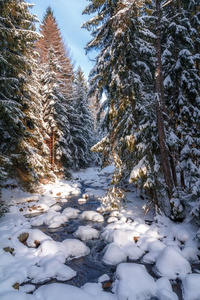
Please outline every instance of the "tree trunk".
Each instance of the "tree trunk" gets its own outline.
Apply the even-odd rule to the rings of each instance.
[[[55,161],[55,133],[53,129],[52,128],[51,139],[51,150],[50,148],[51,154],[51,164],[52,168],[53,168]]]
[[[156,54],[157,62],[156,66],[155,83],[156,105],[157,126],[158,132],[160,149],[161,159],[164,176],[165,181],[167,189],[169,200],[172,198],[173,192],[173,185],[170,167],[168,153],[166,147],[166,142],[164,126],[163,111],[165,111],[164,99],[163,90],[162,69],[161,56],[161,26],[160,22],[161,18],[161,0],[156,0],[156,33],[157,37],[156,44]]]

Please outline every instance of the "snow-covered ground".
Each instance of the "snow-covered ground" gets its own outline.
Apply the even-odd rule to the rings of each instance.
[[[67,300],[144,300],[148,299],[171,300],[179,299],[177,295],[172,288],[176,282],[181,282],[183,300],[200,300],[200,242],[196,236],[197,228],[185,223],[181,224],[174,223],[164,216],[154,216],[152,211],[146,209],[148,205],[145,200],[141,199],[137,190],[127,192],[126,197],[128,201],[125,207],[111,211],[106,219],[107,225],[100,231],[90,225],[80,226],[74,233],[74,238],[64,239],[60,243],[35,227],[43,225],[50,229],[57,228],[75,219],[88,220],[92,223],[105,224],[105,218],[100,207],[97,211],[88,210],[81,213],[78,208],[68,207],[62,210],[62,203],[69,201],[69,196],[74,195],[78,197],[80,206],[94,197],[101,199],[105,197],[113,171],[113,167],[108,167],[102,170],[90,168],[85,171],[74,173],[74,181],[59,181],[41,187],[41,193],[35,194],[24,193],[18,188],[2,190],[2,200],[9,204],[10,212],[0,219],[0,300],[7,300]],[[104,264],[117,266],[110,292],[105,292],[103,283],[111,280],[106,273],[96,282],[88,282],[80,288],[67,284],[67,281],[76,276],[77,272],[68,266],[68,262],[88,255],[91,250],[86,244],[88,240],[101,238],[108,245],[104,248],[102,260]],[[47,284],[53,277],[58,283]],[[82,194],[82,185],[86,186],[86,190]],[[25,214],[32,214],[32,217],[26,218]],[[37,212],[41,213],[37,216],[33,215]]]

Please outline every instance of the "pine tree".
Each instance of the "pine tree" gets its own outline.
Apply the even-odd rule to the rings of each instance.
[[[96,64],[91,73],[91,92],[98,90],[99,100],[106,93],[107,100],[103,104],[102,109],[106,110],[103,123],[107,125],[108,133],[93,149],[103,151],[106,161],[106,156],[111,156],[119,170],[117,177],[119,179],[130,175],[130,181],[139,181],[141,187],[146,188],[153,199],[167,213],[166,206],[174,208],[176,192],[173,188],[178,186],[177,173],[180,177],[180,182],[192,190],[192,186],[197,187],[199,173],[198,142],[198,102],[199,96],[197,87],[199,81],[195,67],[198,69],[198,58],[194,48],[194,34],[198,31],[186,24],[190,18],[196,26],[197,20],[188,9],[195,3],[184,1],[141,1],[103,1],[99,2],[91,0],[84,12],[97,14],[82,26],[92,31],[93,39],[86,47],[88,51],[94,48],[99,49],[99,54],[96,59]],[[162,201],[158,201],[157,191],[164,188],[168,194],[169,200],[174,199],[167,204]],[[180,9],[186,7],[180,19]],[[171,34],[170,31],[174,25],[176,33]],[[151,18],[153,4],[155,16]],[[178,34],[182,34],[179,45]],[[178,77],[174,75],[180,68]],[[185,175],[188,183],[183,183]],[[174,24],[179,18],[181,23]],[[191,36],[186,35],[186,32],[191,32]],[[181,95],[182,104],[178,103]],[[191,100],[195,98],[194,105]],[[181,130],[180,136],[177,132]],[[181,43],[186,43],[186,47]]]
[[[70,110],[65,99],[63,95],[60,91],[59,80],[57,73],[60,68],[56,57],[53,48],[50,48],[48,56],[49,62],[45,65],[44,74],[42,78],[42,82],[43,86],[42,88],[43,104],[43,116],[47,133],[49,137],[47,142],[51,152],[51,162],[52,168],[57,174],[68,173],[67,168],[73,165],[73,153],[71,148],[71,144],[73,144],[71,136],[71,125],[69,124]]]
[[[51,160],[52,168],[58,173],[63,174],[63,172],[68,175],[68,168],[74,166],[74,158],[76,161],[76,152],[74,149],[75,139],[73,130],[76,130],[72,124],[78,116],[73,107],[74,93],[73,80],[74,82],[73,66],[70,60],[69,54],[62,39],[61,33],[51,8],[47,8],[47,10],[40,27],[40,31],[43,36],[37,43],[37,49],[40,55],[40,63],[42,67],[41,72],[42,83],[43,85],[42,92],[44,109],[43,110],[46,129],[49,136],[47,140],[51,153]]]
[[[3,163],[3,167],[1,167],[1,178],[8,176],[17,176],[25,186],[26,188],[30,188],[33,183],[39,180],[44,174],[48,168],[46,161],[42,156],[45,155],[45,150],[42,144],[42,138],[39,127],[43,125],[36,120],[38,112],[36,95],[34,91],[34,86],[32,72],[34,65],[33,49],[34,44],[38,37],[34,27],[35,17],[30,14],[29,9],[32,6],[22,1],[0,1],[0,13],[1,17],[0,22],[1,26],[0,37],[0,62],[1,66],[0,71],[0,116],[1,140],[0,145],[1,153],[1,160]]]
[[[84,76],[83,72],[80,67],[79,67],[75,75],[74,85],[75,91],[74,109],[78,115],[78,123],[75,127],[81,129],[77,133],[76,145],[78,158],[78,165],[81,167],[87,166],[91,163],[95,163],[97,159],[97,155],[94,155],[90,150],[92,146],[93,146],[95,142],[94,123],[91,110],[89,105],[88,90],[87,83]]]
[[[100,4],[93,2],[86,8],[85,13],[92,13],[97,12],[97,16],[86,23],[83,26],[89,29],[93,28],[94,39],[87,46],[88,51],[94,47],[101,50],[96,60],[96,65],[91,73],[91,91],[98,89],[99,99],[105,91],[107,99],[103,104],[102,109],[106,109],[103,123],[107,125],[108,133],[97,146],[92,149],[104,151],[105,161],[109,159],[105,157],[109,155],[114,159],[117,171],[115,178],[115,183],[123,178],[128,178],[134,166],[143,164],[135,178],[132,171],[131,181],[139,180],[138,177],[144,177],[144,169],[151,173],[151,169],[155,169],[152,165],[153,161],[157,166],[157,161],[153,155],[153,151],[149,151],[151,146],[144,146],[142,151],[136,151],[136,149],[141,149],[141,138],[144,132],[143,128],[149,126],[148,135],[145,136],[151,141],[156,139],[151,137],[153,133],[150,127],[152,123],[147,121],[147,114],[143,111],[146,106],[148,112],[152,111],[151,107],[155,105],[151,97],[153,82],[154,60],[153,55],[155,52],[154,48],[149,42],[155,37],[148,29],[145,25],[146,21],[143,17],[144,13],[144,1],[128,1],[124,2],[120,1],[110,2],[105,1]],[[141,181],[141,186],[149,186],[146,182],[148,176]],[[155,115],[154,113],[152,120],[155,124]]]
[[[41,25],[40,26],[40,32],[43,36],[37,43],[37,49],[40,55],[40,63],[44,64],[48,62],[48,56],[49,50],[51,47],[54,51],[58,64],[60,68],[57,72],[57,74],[59,81],[60,90],[65,98],[65,99],[70,100],[73,92],[73,66],[71,62],[70,57],[69,51],[63,41],[61,33],[56,20],[50,7],[48,7],[45,14]]]
[[[164,15],[168,17],[164,19],[163,42],[163,63],[166,107],[170,114],[168,136],[167,142],[170,150],[173,154],[174,164],[175,164],[174,181],[176,186],[176,190],[173,201],[174,209],[177,210],[177,203],[190,195],[194,198],[199,198],[199,160],[200,156],[199,147],[199,117],[200,113],[199,90],[200,79],[198,76],[197,64],[195,62],[196,58],[195,51],[196,46],[193,37],[195,30],[192,26],[191,19],[188,12],[190,6],[193,1],[189,1],[187,5],[182,1],[176,1],[165,7]]]

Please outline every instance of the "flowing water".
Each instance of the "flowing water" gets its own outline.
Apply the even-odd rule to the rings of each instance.
[[[74,259],[66,262],[67,265],[77,272],[77,276],[65,282],[68,284],[79,287],[83,286],[87,282],[98,282],[98,278],[104,274],[108,274],[113,282],[114,281],[114,277],[116,266],[111,266],[107,265],[102,262],[102,258],[104,254],[104,249],[106,245],[104,241],[100,239],[96,239],[90,240],[84,243],[90,248],[90,253],[86,256],[78,259]],[[107,224],[106,220],[109,214],[104,214],[105,223],[97,223],[79,218],[71,220],[58,228],[54,229],[50,229],[45,225],[40,226],[36,228],[41,230],[48,235],[52,237],[53,240],[60,242],[68,238],[75,238],[73,234],[77,230],[79,226],[84,225],[90,225],[101,232]],[[79,196],[72,196],[66,199],[69,201],[64,203],[60,202],[57,203],[61,205],[63,210],[68,207],[79,209],[81,213],[90,210],[95,211],[100,205],[99,200],[94,197],[89,197],[86,202],[80,205],[78,202]],[[181,286],[180,282],[175,282],[172,286],[174,292],[178,295],[178,299],[182,300]],[[143,263],[147,269],[150,275],[156,279],[158,278],[155,274],[153,270],[153,265]],[[85,186],[82,182],[82,195],[89,186]],[[58,282],[58,281],[54,279],[47,282],[49,283]],[[107,287],[105,291],[111,291],[111,287]],[[141,259],[135,263],[141,263]],[[151,300],[155,300],[158,298],[151,298]],[[128,262],[134,262],[132,261],[128,260]],[[38,287],[41,285],[37,285]]]

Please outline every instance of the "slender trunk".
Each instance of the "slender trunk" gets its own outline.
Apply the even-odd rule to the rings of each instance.
[[[177,109],[177,115],[180,115],[181,111],[181,109],[177,101],[179,95],[180,89],[180,77],[181,75],[179,70],[178,74],[176,70],[175,82],[174,91],[174,103]],[[174,58],[176,62],[178,59],[178,47],[175,32],[174,35]],[[184,173],[181,169],[180,174],[180,183],[182,188],[185,188],[185,184]],[[175,14],[177,10],[180,15],[181,13],[181,7],[180,0],[177,0],[176,3],[176,9],[174,6],[174,14]],[[181,143],[178,150],[178,160],[180,161],[182,147]],[[180,121],[178,117],[176,127],[179,127],[181,124],[181,119]],[[182,140],[182,136],[180,132],[177,133],[179,134],[177,134],[180,141]],[[177,131],[177,128],[176,129]]]
[[[175,160],[172,153],[171,155],[170,153],[170,162],[172,173],[174,185],[176,188],[178,185],[176,170]]]
[[[51,150],[50,148],[51,152],[51,164],[52,168],[53,168],[55,161],[55,133],[53,129],[52,128],[51,139]]]
[[[173,184],[172,180],[170,167],[168,153],[166,147],[166,142],[164,126],[163,111],[165,111],[164,99],[163,94],[163,85],[162,74],[161,51],[161,26],[160,22],[161,18],[161,0],[156,0],[156,11],[157,15],[156,22],[156,33],[157,37],[156,44],[156,55],[157,61],[155,79],[156,104],[157,126],[159,139],[161,159],[165,182],[166,184],[169,200],[172,198],[173,192]]]

